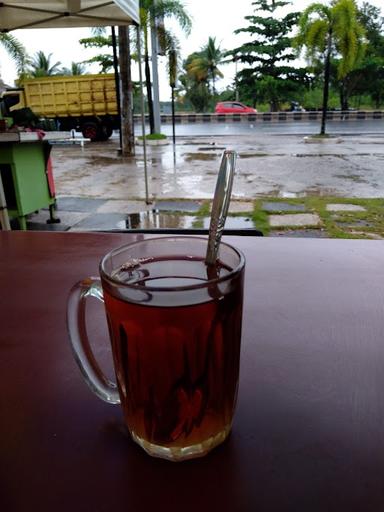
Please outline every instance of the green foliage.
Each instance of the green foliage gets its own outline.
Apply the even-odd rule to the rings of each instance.
[[[51,63],[52,53],[47,55],[42,51],[38,51],[32,58],[27,61],[27,69],[24,77],[32,77],[36,78],[41,77],[58,75],[62,73],[60,66],[61,66],[61,62],[58,61],[54,63]]]
[[[21,42],[17,38],[11,34],[7,33],[0,33],[0,45],[3,47],[10,57],[15,63],[17,67],[17,70],[19,73],[24,72],[27,58],[27,53],[25,48]]]
[[[107,49],[110,49],[110,52],[97,55],[83,62],[83,64],[99,64],[101,73],[106,73],[112,70],[114,64],[113,59],[112,48],[113,44],[111,35],[105,35],[105,29],[101,30],[99,27],[98,30],[92,29],[92,31],[94,34],[92,37],[80,39],[79,42],[86,48],[95,48],[99,49],[107,47]]]
[[[302,99],[300,100],[303,107],[307,110],[319,110],[322,106],[323,94],[323,90],[321,86],[316,86],[318,87],[311,88],[303,92]],[[328,109],[338,108],[340,104],[339,101],[339,97],[336,91],[331,90],[329,95],[328,104]]]
[[[148,140],[163,140],[167,139],[167,136],[165,134],[159,133],[152,133],[154,134],[149,134],[145,135],[145,139]],[[139,136],[138,138],[142,140],[143,138],[143,136]]]
[[[364,28],[367,42],[365,55],[357,69],[352,71],[346,78],[346,84],[350,90],[350,95],[354,94],[358,98],[354,100],[355,104],[361,104],[361,96],[368,94],[377,109],[384,103],[384,19],[380,14],[380,9],[365,2],[357,13],[358,20]]]
[[[217,77],[224,77],[218,66],[223,62],[224,53],[218,45],[217,47],[215,38],[209,37],[207,44],[202,47],[201,50],[189,55],[183,64],[184,73],[179,76],[180,82],[185,95],[185,100],[193,105],[196,112],[206,112],[208,108],[212,109],[218,97],[215,84]]]
[[[62,72],[63,75],[73,76],[77,76],[82,75],[86,73],[86,66],[82,63],[75,62],[71,62],[71,67],[69,68],[63,68],[61,72]]]
[[[287,6],[291,2],[270,0],[257,0],[252,3],[256,14],[244,17],[250,25],[248,27],[237,29],[234,34],[246,34],[249,39],[246,43],[232,50],[227,53],[231,60],[243,64],[242,69],[237,74],[237,82],[240,95],[244,101],[253,105],[257,102],[268,102],[272,111],[278,110],[281,102],[286,100],[306,81],[305,72],[290,64],[296,57],[295,53],[292,47],[290,34],[297,21],[299,14],[294,11],[279,18],[277,9]]]
[[[364,37],[365,31],[358,18],[355,0],[334,0],[329,6],[314,2],[305,9],[299,20],[298,31],[294,43],[299,50],[305,49],[306,56],[310,63],[315,66],[322,62],[324,67],[322,118],[320,133],[325,134],[326,114],[328,106],[329,85],[333,68],[334,81],[338,81],[339,85],[342,108],[346,108],[349,91],[346,82],[348,74],[359,66],[362,60],[365,49]]]

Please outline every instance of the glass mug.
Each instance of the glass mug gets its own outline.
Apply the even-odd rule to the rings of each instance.
[[[67,315],[69,334],[75,358],[88,385],[102,399],[113,404],[121,404],[127,426],[132,438],[150,455],[172,460],[182,460],[202,456],[226,439],[231,429],[238,386],[245,260],[242,253],[226,243],[220,243],[220,255],[216,266],[206,266],[205,261],[207,239],[198,237],[171,236],[142,240],[114,249],[102,259],[99,269],[101,278],[87,278],[75,285],[70,292]],[[85,301],[90,295],[104,301],[111,342],[117,385],[109,381],[102,373],[92,353],[85,328]]]

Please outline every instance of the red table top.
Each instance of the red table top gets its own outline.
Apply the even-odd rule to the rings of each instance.
[[[113,247],[143,235],[112,234],[0,232],[0,509],[6,512],[34,510],[44,511],[209,511],[381,511],[384,507],[384,242],[378,241],[232,237],[227,240],[243,250],[247,259],[244,321],[239,398],[232,435],[227,442],[204,458],[177,464],[148,457],[126,434],[120,408],[103,403],[88,390],[73,359],[66,332],[65,313],[67,294],[72,284],[84,277],[97,274],[99,258]],[[89,312],[94,320],[90,329],[97,356],[110,373],[110,356],[101,306],[95,302]]]

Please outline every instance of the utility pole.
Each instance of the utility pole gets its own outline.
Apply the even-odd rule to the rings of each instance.
[[[121,103],[120,109],[121,113],[121,152],[123,156],[133,156],[135,153],[134,134],[133,115],[133,95],[131,73],[131,58],[130,49],[129,26],[118,26],[119,48],[120,85],[121,87],[120,91]]]

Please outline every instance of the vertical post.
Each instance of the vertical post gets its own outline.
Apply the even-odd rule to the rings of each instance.
[[[120,121],[120,125],[119,134],[120,145],[119,152],[121,152],[122,148],[122,140],[121,117],[121,105],[120,88],[119,69],[118,65],[117,46],[116,34],[115,27],[111,26],[112,43],[113,51],[113,62],[115,81],[116,96],[117,110]]]
[[[137,32],[137,49],[138,57],[139,75],[140,89],[141,111],[141,123],[143,142],[144,173],[145,181],[145,198],[146,204],[151,204],[151,201],[149,199],[148,183],[147,162],[146,146],[145,129],[145,108],[144,101],[143,88],[141,59],[141,39],[140,28],[138,24],[136,28]]]
[[[0,174],[0,217],[1,229],[5,231],[5,230],[9,230],[11,229],[9,219],[6,202],[4,190],[1,176],[1,172]]]
[[[129,32],[129,26],[119,26],[118,30],[119,38],[119,61],[120,67],[121,99],[121,151],[124,156],[132,156],[135,154],[134,135],[133,119],[132,96],[131,62]]]
[[[159,92],[158,65],[158,40],[156,20],[152,20],[151,29],[151,43],[152,65],[152,77],[153,99],[154,128],[154,133],[161,133],[160,105]]]
[[[329,92],[330,70],[331,51],[332,37],[332,32],[329,32],[328,36],[327,47],[327,51],[325,59],[324,81],[323,92],[323,100],[321,122],[320,135],[325,135],[326,119],[327,115],[328,103]]]
[[[176,143],[175,134],[175,107],[174,90],[174,86],[171,86],[171,94],[172,112],[172,127],[173,141],[173,145],[177,144]]]

